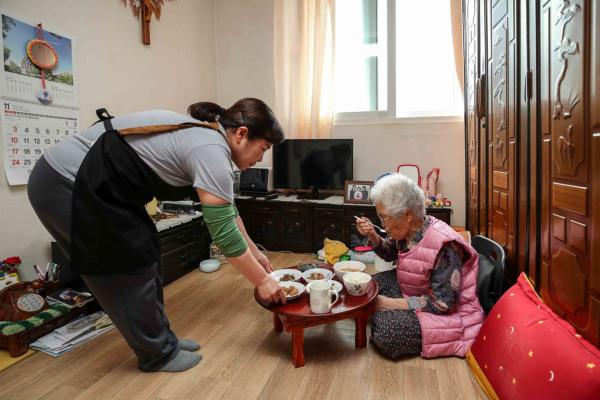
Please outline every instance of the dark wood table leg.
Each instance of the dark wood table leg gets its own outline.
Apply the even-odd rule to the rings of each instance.
[[[273,322],[274,330],[277,332],[282,332],[283,330],[283,325],[277,313],[273,312]]]
[[[303,328],[294,328],[292,331],[292,360],[293,364],[296,368],[301,367],[305,365],[305,360],[303,351],[304,337],[304,332]]]
[[[366,335],[366,329],[368,317],[368,313],[362,313],[355,318],[355,346],[358,348],[362,348],[366,347],[367,342]]]

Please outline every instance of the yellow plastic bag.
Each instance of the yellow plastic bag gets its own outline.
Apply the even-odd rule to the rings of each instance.
[[[331,265],[335,264],[339,259],[339,257],[348,252],[348,247],[342,242],[325,238],[324,242],[325,260]]]

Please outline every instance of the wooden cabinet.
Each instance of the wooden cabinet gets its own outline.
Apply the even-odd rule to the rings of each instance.
[[[248,199],[237,199],[236,204],[249,235],[255,243],[260,244],[269,250],[281,250],[299,252],[316,252],[323,247],[324,238],[341,241],[351,247],[366,243],[366,239],[357,233],[354,216],[366,217],[378,224],[378,219],[374,206],[345,205],[310,202],[301,202],[271,201]],[[427,209],[427,213],[450,224],[451,209]]]
[[[467,225],[472,235],[484,234],[504,246],[508,257],[506,275],[508,281],[512,282],[523,268],[516,261],[519,233],[516,222],[517,212],[517,176],[516,169],[520,146],[523,138],[516,126],[517,111],[524,101],[516,95],[518,90],[517,67],[518,43],[516,21],[515,1],[506,0],[483,1],[467,0],[464,3],[465,17],[465,87],[467,191]]]
[[[554,1],[543,4],[539,11],[540,25],[539,30],[541,49],[539,75],[541,84],[539,110],[541,121],[539,132],[541,143],[540,153],[542,202],[540,235],[541,265],[539,283],[543,300],[575,326],[578,331],[598,345],[600,324],[600,265],[597,260],[600,236],[598,232],[600,175],[598,146],[600,141],[598,118],[600,72],[598,68],[600,53],[598,49],[600,15],[597,2],[575,0],[558,3]]]
[[[507,253],[507,284],[511,284],[520,271],[527,271],[545,302],[575,327],[579,333],[596,345],[600,343],[600,228],[600,181],[600,5],[591,0],[464,0],[465,117],[467,180],[467,225],[472,234],[484,234],[503,245]]]
[[[345,227],[344,218],[344,210],[341,208],[314,207],[313,214],[314,225],[312,251],[317,251],[323,247],[324,239],[327,238],[340,241],[345,242],[347,228]]]
[[[159,232],[159,236],[161,251],[161,264],[163,275],[163,284],[166,285],[196,268],[201,260],[209,258],[209,246],[211,241],[210,236],[202,218],[198,218],[181,225]]]

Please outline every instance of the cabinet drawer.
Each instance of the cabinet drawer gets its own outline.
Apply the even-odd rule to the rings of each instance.
[[[183,228],[172,228],[166,231],[159,233],[159,237],[161,250],[162,253],[166,253],[172,250],[191,243],[195,241],[195,230],[194,226],[188,226]]]
[[[314,210],[314,214],[315,218],[343,218],[344,216],[344,210],[342,209],[337,209],[319,208],[315,208]]]
[[[278,212],[278,208],[277,205],[271,204],[257,204],[253,207],[252,211],[254,212],[265,213],[274,213]]]
[[[169,252],[162,253],[161,264],[162,267],[164,284],[166,284],[174,280],[183,275],[193,268],[198,256],[193,244],[189,245],[183,246]]]

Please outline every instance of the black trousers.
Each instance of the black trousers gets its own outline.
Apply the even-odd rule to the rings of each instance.
[[[137,356],[139,369],[143,371],[158,370],[176,356],[178,339],[170,329],[168,320],[164,312],[162,277],[157,263],[134,273],[102,275],[87,275],[81,276],[89,288]],[[42,156],[31,173],[28,184],[28,194],[30,202],[41,222],[66,254],[70,255],[73,183],[56,172]],[[76,275],[75,271],[61,270],[61,274]]]

